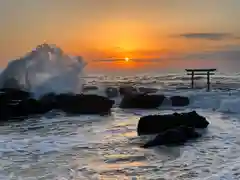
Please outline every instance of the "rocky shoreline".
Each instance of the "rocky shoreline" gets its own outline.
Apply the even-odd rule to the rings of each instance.
[[[40,115],[40,116],[53,110],[58,110],[66,113],[67,114],[86,114],[107,115],[111,114],[111,109],[115,102],[111,98],[93,94],[79,94],[63,93],[61,94],[49,93],[42,96],[38,99],[34,99],[31,93],[26,91],[10,88],[3,89],[0,89],[0,122],[7,122],[13,120],[21,121],[35,115]],[[182,144],[191,139],[195,139],[202,136],[194,130],[197,128],[207,128],[209,122],[203,117],[199,115],[194,111],[180,114],[176,113],[167,115],[153,115],[141,117],[139,121],[137,129],[138,135],[151,134],[157,134],[154,140],[148,142],[144,145],[142,147],[146,148],[159,145],[177,145]],[[125,109],[130,109],[134,108],[139,109],[155,109],[162,105],[163,101],[167,98],[163,95],[147,93],[137,92],[133,89],[121,87],[119,89],[113,88],[107,88],[105,92],[107,97],[111,93],[110,97],[114,97],[119,93],[122,97],[119,107]],[[169,97],[172,106],[187,106],[190,102],[187,97],[179,96]],[[92,87],[89,89],[97,89]]]

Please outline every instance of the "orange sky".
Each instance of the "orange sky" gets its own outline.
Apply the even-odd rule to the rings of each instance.
[[[201,52],[218,50],[222,48],[239,46],[240,42],[240,25],[235,21],[240,15],[239,9],[240,1],[236,0],[227,1],[221,0],[205,0],[201,1],[197,0],[186,1],[178,0],[172,1],[148,0],[150,1],[140,0],[100,0],[85,0],[77,1],[55,0],[48,0],[34,1],[24,0],[18,1],[11,0],[0,2],[0,67],[6,66],[9,60],[22,56],[27,52],[44,42],[55,44],[67,52],[77,55],[83,56],[89,63],[89,68],[95,68],[112,69],[123,68],[127,69],[144,67],[149,68],[156,66],[166,67],[172,63],[177,63],[173,60],[178,55],[184,55]],[[160,63],[140,62],[132,62],[120,64],[117,62],[92,62],[96,60],[107,59],[123,59],[126,57],[133,59],[161,59]],[[179,56],[177,59],[183,58],[183,56]]]

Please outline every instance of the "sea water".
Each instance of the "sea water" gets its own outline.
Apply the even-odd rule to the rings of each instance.
[[[212,78],[212,92],[206,92],[204,79],[199,79],[196,83],[196,90],[189,89],[189,79],[181,73],[174,74],[150,74],[131,76],[96,76],[89,74],[84,83],[91,85],[98,83],[100,90],[88,92],[95,94],[103,94],[102,88],[124,84],[139,86],[159,88],[158,93],[164,94],[168,97],[174,95],[186,96],[190,98],[190,106],[182,108],[173,108],[166,103],[157,110],[125,110],[118,108],[119,98],[115,99],[116,103],[110,116],[90,116],[85,115],[67,116],[61,112],[49,113],[39,117],[29,119],[23,122],[6,124],[0,127],[0,180],[52,180],[117,179],[121,180],[128,179],[175,180],[234,180],[240,179],[240,110],[239,106],[240,100],[240,77],[236,74],[218,74]],[[195,141],[190,141],[183,146],[175,147],[166,147],[162,146],[149,149],[143,149],[139,147],[150,137],[138,137],[136,131],[138,121],[141,116],[152,114],[164,114],[176,112],[186,112],[193,110],[206,117],[210,124],[202,137]]]

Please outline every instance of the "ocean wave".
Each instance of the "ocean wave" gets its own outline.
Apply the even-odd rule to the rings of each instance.
[[[18,59],[9,62],[8,66],[3,71],[0,75],[0,88],[12,87],[15,88],[25,89],[32,92],[37,96],[45,93],[52,92],[60,93],[65,92],[69,92],[78,93],[82,91],[83,80],[81,77],[83,72],[83,68],[86,66],[86,62],[79,56],[74,57],[64,53],[61,49],[55,46],[47,44],[38,45],[37,48],[30,52],[26,55]]]

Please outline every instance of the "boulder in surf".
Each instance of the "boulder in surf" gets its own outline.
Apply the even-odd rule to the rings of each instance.
[[[92,86],[88,85],[90,86],[84,86],[83,88],[83,92],[86,92],[94,90],[98,90],[98,87],[96,86]]]
[[[137,129],[138,135],[150,134],[154,134],[161,133],[167,130],[179,127],[179,126],[183,126],[197,128],[206,128],[210,124],[209,123],[206,119],[206,118],[200,115],[194,111],[186,113],[177,113],[162,115],[153,115],[145,116],[141,117],[138,123]]]
[[[159,107],[162,104],[165,97],[164,95],[156,95],[138,94],[133,94],[131,95],[127,95],[123,97],[120,104],[120,108],[128,109],[132,108],[147,109],[151,109]]]
[[[155,88],[154,88],[140,87],[138,89],[140,93],[155,93],[159,90]]]
[[[113,98],[118,97],[119,92],[117,88],[113,87],[109,87],[105,89],[105,92],[108,98]]]
[[[177,127],[172,129],[169,129],[159,134],[152,140],[151,140],[142,146],[144,148],[149,148],[151,147],[163,145],[168,146],[175,146],[182,145],[188,141],[188,140],[195,139],[201,137],[201,134],[197,133],[194,128],[190,127],[182,126]]]
[[[131,86],[124,85],[126,86],[120,86],[119,88],[119,92],[121,96],[129,95],[134,94],[135,94],[137,93],[137,89],[135,87]]]
[[[190,102],[188,97],[180,96],[173,96],[170,98],[171,102],[172,106],[178,107],[177,106],[179,107],[180,106],[187,106],[191,103]]]
[[[67,113],[74,114],[101,114],[99,115],[105,114],[109,114],[114,103],[114,101],[102,96],[94,95],[87,95],[79,94],[75,95],[69,94],[61,94],[56,96],[56,108],[63,111]]]
[[[31,93],[23,90],[12,88],[3,88],[1,89],[0,90],[0,103],[7,102],[22,100],[23,100],[27,99],[31,97]]]

